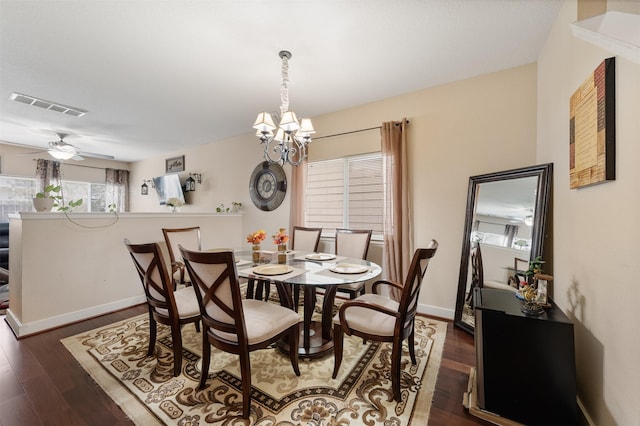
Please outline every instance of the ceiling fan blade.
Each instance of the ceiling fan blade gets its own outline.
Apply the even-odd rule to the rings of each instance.
[[[36,151],[24,152],[16,154],[18,156],[22,156],[40,154],[45,153],[48,151],[46,150],[38,150]]]

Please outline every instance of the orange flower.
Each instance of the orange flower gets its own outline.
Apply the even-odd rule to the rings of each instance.
[[[286,244],[289,238],[289,237],[286,233],[286,229],[284,228],[280,228],[279,232],[272,236],[273,240],[273,243],[277,245]]]
[[[253,244],[257,244],[264,240],[266,237],[266,233],[265,231],[261,229],[247,236],[247,242]]]

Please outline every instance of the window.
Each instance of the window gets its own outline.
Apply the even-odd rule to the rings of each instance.
[[[31,178],[0,176],[0,222],[8,222],[8,217],[9,213],[24,212],[33,212],[33,206],[32,199],[36,191],[37,179]],[[102,183],[76,182],[71,181],[63,181],[62,188],[65,204],[72,200],[83,199],[83,204],[73,210],[76,212],[102,212],[106,211],[105,200],[105,193],[106,185]]]
[[[34,211],[32,199],[36,191],[36,179],[32,178],[22,178],[16,177],[0,176],[0,222],[8,222],[8,214],[23,211]]]
[[[383,194],[383,186],[382,157],[380,153],[307,163],[307,180],[305,225],[311,227],[322,227],[324,232],[333,233],[336,228],[367,229],[373,229],[373,236],[382,236]]]

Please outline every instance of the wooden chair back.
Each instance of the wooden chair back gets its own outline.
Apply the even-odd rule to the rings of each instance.
[[[158,243],[132,244],[129,240],[125,240],[125,244],[130,254],[141,281],[146,297],[148,305],[157,313],[159,313],[166,317],[173,317],[178,315],[175,301],[173,293],[173,283],[169,276],[165,261]]]
[[[233,251],[202,252],[187,250],[180,246],[180,252],[191,275],[192,283],[195,287],[197,296],[201,310],[203,325],[211,329],[210,335],[219,343],[213,345],[229,352],[238,353],[237,346],[247,345],[246,332],[239,281],[237,275]]]
[[[366,259],[372,234],[372,230],[336,229],[335,240],[335,255],[344,256],[351,258]]]
[[[317,252],[322,231],[322,228],[311,228],[298,226],[294,226],[292,234],[292,238],[291,249],[308,252]]]
[[[178,228],[162,228],[163,235],[169,252],[171,262],[174,263],[183,261],[178,247],[181,246],[190,250],[201,251],[201,234],[199,225],[194,227]]]
[[[484,282],[483,265],[480,243],[476,243],[472,251],[471,256],[471,264],[472,278],[470,292],[471,294],[475,287],[482,288]]]
[[[427,248],[420,248],[415,251],[402,291],[399,308],[400,317],[396,323],[396,329],[394,333],[406,334],[413,329],[412,325],[417,311],[419,294],[422,286],[422,282],[425,276],[430,260],[435,256],[438,246],[438,242],[432,239]]]

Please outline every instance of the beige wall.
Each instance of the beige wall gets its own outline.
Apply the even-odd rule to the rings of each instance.
[[[574,320],[579,400],[596,425],[640,425],[640,390],[637,385],[640,379],[640,333],[637,327],[637,302],[640,298],[640,287],[635,279],[639,251],[637,241],[640,236],[640,224],[637,219],[640,206],[640,169],[637,162],[640,157],[640,65],[618,56],[616,62],[616,181],[571,191],[568,178],[569,99],[573,93],[600,62],[613,54],[572,36],[569,24],[577,20],[577,4],[573,0],[565,2],[538,62],[538,162],[554,162],[554,236],[553,240],[555,301]]]
[[[453,319],[457,287],[468,182],[469,176],[535,164],[536,115],[536,64],[525,66],[425,90],[314,118],[318,139],[311,144],[310,158],[326,158],[336,146],[349,153],[379,150],[380,132],[376,130],[345,136],[326,138],[321,137],[355,130],[379,126],[384,121],[397,120],[406,116],[409,120],[409,147],[413,192],[414,239],[416,246],[425,244],[433,237],[440,242],[437,258],[432,264],[424,291],[421,296],[421,311]],[[211,211],[221,202],[228,206],[233,199],[244,203],[243,227],[246,234],[261,227],[270,232],[288,224],[289,192],[281,207],[272,212],[263,212],[253,207],[248,194],[249,175],[262,158],[258,141],[251,133],[237,138],[211,143],[195,149],[188,149],[167,153],[166,157],[185,154],[186,171],[197,171],[203,174],[203,183],[194,193],[188,194],[190,205],[183,207],[182,212]],[[144,197],[138,194],[141,181],[164,173],[164,156],[132,164],[132,211],[163,211],[154,193]]]
[[[314,126],[319,129],[318,136],[335,134],[378,126],[385,121],[398,120],[404,117],[409,118],[408,135],[413,201],[414,242],[416,246],[422,246],[434,237],[441,244],[432,264],[420,299],[422,311],[453,319],[458,279],[468,183],[469,176],[535,164],[536,111],[536,64],[521,67],[420,91],[351,109],[314,118]],[[359,137],[365,135],[379,144],[380,134],[377,130],[362,133]],[[349,138],[343,136],[313,142],[318,146]]]

